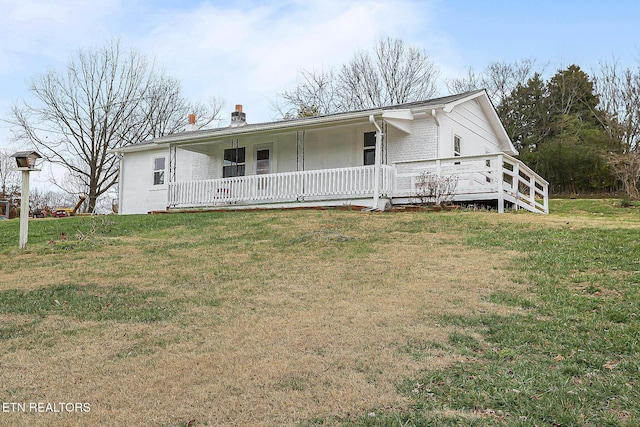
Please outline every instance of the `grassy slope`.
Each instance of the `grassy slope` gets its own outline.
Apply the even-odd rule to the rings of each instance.
[[[427,370],[407,379],[400,389],[414,397],[413,406],[407,411],[363,418],[345,425],[452,425],[486,426],[495,425],[524,426],[640,426],[640,417],[637,409],[640,405],[640,241],[640,213],[637,208],[620,210],[614,201],[605,200],[559,200],[552,203],[552,213],[548,222],[523,223],[509,219],[490,223],[475,220],[464,228],[466,243],[489,251],[515,249],[519,252],[512,264],[514,279],[528,286],[529,294],[497,292],[486,296],[489,300],[518,308],[519,313],[507,316],[461,316],[442,320],[462,326],[467,332],[449,336],[450,347],[468,356],[465,361],[442,370]],[[467,334],[474,329],[483,335],[483,344]]]
[[[376,320],[390,312],[394,295],[419,293],[423,288],[394,289],[391,295],[375,286],[365,287],[358,264],[381,265],[375,280],[385,284],[429,282],[435,292],[424,297],[436,299],[458,283],[466,283],[442,301],[452,307],[411,316],[427,309],[421,305],[401,313],[412,321],[406,323],[391,316],[366,332],[373,337],[340,359],[329,353],[339,345],[320,333],[313,354],[293,354],[294,359],[318,364],[330,359],[328,375],[279,365],[278,369],[289,373],[265,380],[272,390],[256,389],[277,405],[279,400],[330,399],[332,387],[347,390],[353,383],[364,398],[343,411],[340,405],[328,405],[280,418],[276,415],[244,419],[246,424],[298,422],[305,425],[629,425],[640,425],[636,408],[640,406],[638,361],[640,256],[638,242],[640,223],[638,208],[621,210],[611,201],[553,201],[548,218],[525,213],[501,215],[469,212],[366,215],[346,212],[256,212],[32,221],[27,253],[17,252],[17,221],[0,222],[0,275],[5,278],[0,288],[0,344],[4,353],[17,355],[37,367],[28,357],[65,358],[67,349],[58,348],[62,338],[75,347],[81,342],[104,339],[110,329],[137,336],[133,342],[113,339],[113,358],[99,359],[118,380],[131,360],[144,366],[165,360],[200,336],[198,331],[228,325],[234,329],[259,320],[294,328],[278,315],[288,312],[298,327],[310,316],[320,320],[304,331],[308,341],[323,328],[321,314],[344,303],[340,295],[361,299],[377,294],[371,305],[389,303],[390,308],[375,312]],[[477,277],[478,292],[473,293],[474,263],[484,261],[491,267],[494,257],[508,266],[505,283],[491,288]],[[21,378],[5,379],[3,402],[49,397],[36,386],[20,387]],[[328,330],[353,341],[346,331],[358,327],[358,311],[353,306],[328,318]],[[308,292],[324,274],[338,276],[343,287],[335,282],[317,294]],[[419,260],[437,255],[463,258],[439,265],[434,261],[414,269]],[[152,424],[177,425],[188,417],[178,407],[176,417],[160,417]],[[393,385],[398,401],[376,400],[385,384]],[[218,345],[209,349],[234,356],[220,333]],[[275,337],[269,349],[282,343],[285,352],[289,333]],[[216,421],[195,410],[197,423],[215,425]],[[45,418],[3,418],[28,425]],[[47,381],[54,390],[58,383],[44,374],[33,381]],[[103,373],[90,370],[84,374],[97,382]],[[389,360],[371,362],[377,355],[390,351]],[[216,321],[195,321],[199,313],[214,317]],[[436,278],[419,276],[424,269],[436,271]],[[364,321],[373,314],[371,306],[362,308]],[[392,257],[398,241],[408,246]],[[324,388],[311,385],[315,378],[323,378]],[[121,421],[107,412],[103,422]],[[419,329],[423,323],[438,325],[437,329]],[[404,370],[392,370],[399,363],[407,365]],[[271,340],[266,332],[255,339]],[[278,261],[283,263],[279,269],[269,267]],[[255,364],[274,361],[267,356]],[[389,327],[401,323],[402,332]],[[24,285],[24,276],[36,282]],[[218,411],[217,416],[238,416]],[[194,339],[183,338],[187,329]],[[277,293],[277,301],[266,298]]]

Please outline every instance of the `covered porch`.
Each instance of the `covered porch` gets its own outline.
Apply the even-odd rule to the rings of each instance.
[[[265,174],[173,183],[169,183],[169,208],[216,207],[228,206],[232,207],[270,205],[297,204],[312,205],[332,205],[347,204],[351,201],[373,198],[375,186],[375,166],[361,166],[357,167]],[[388,198],[392,195],[393,175],[393,167],[382,165],[380,169],[378,192],[380,198]]]
[[[498,212],[504,212],[505,206],[544,214],[548,213],[548,183],[523,163],[507,154],[501,153],[425,160],[398,162],[391,165],[380,165],[377,178],[375,165],[243,176],[169,183],[168,209],[203,208],[279,207],[361,205],[381,209],[389,202],[396,204],[418,203],[419,199],[419,181],[422,174],[428,173],[440,177],[451,177],[457,184],[451,200],[465,203],[496,201]],[[376,207],[373,200],[379,200]]]

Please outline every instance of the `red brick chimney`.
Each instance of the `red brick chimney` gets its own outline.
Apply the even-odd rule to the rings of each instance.
[[[242,105],[240,104],[236,104],[235,109],[235,111],[231,113],[231,127],[236,127],[246,125],[246,115],[242,110]]]
[[[194,114],[189,114],[188,117],[188,123],[185,129],[185,131],[193,131],[197,130],[196,119],[196,115]]]

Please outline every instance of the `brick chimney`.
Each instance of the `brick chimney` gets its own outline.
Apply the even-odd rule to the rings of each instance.
[[[194,114],[189,114],[188,117],[188,123],[185,129],[185,131],[194,131],[198,129],[196,123],[196,115]]]
[[[235,109],[235,111],[231,113],[231,127],[237,127],[246,125],[246,115],[247,114],[242,111],[242,105],[240,104],[236,104]]]

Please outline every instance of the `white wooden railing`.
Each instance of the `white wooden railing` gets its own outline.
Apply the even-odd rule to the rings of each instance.
[[[428,173],[435,174],[440,177],[453,177],[458,181],[453,200],[460,201],[483,200],[497,200],[499,212],[503,212],[505,201],[511,203],[516,209],[521,208],[538,213],[548,213],[548,182],[542,178],[520,161],[507,154],[488,154],[480,155],[413,161],[398,162],[394,164],[396,171],[394,197],[416,198],[418,191],[417,184],[421,173]]]
[[[421,173],[431,173],[441,177],[455,177],[457,184],[452,200],[463,201],[497,200],[499,212],[504,212],[505,201],[516,207],[539,213],[548,213],[548,183],[522,162],[506,154],[479,155],[414,161],[397,162],[392,166],[382,165],[379,185],[380,197],[399,199],[417,200],[417,184]],[[169,183],[169,206],[173,208],[250,204],[285,203],[300,201],[335,200],[373,197],[375,166],[363,166],[359,167],[314,170],[173,183]]]
[[[363,166],[362,167],[342,168],[280,173],[172,183],[169,184],[169,207],[195,207],[240,204],[280,203],[313,200],[373,197],[375,166]],[[393,167],[382,165],[379,188],[381,197],[390,197],[393,186]]]

